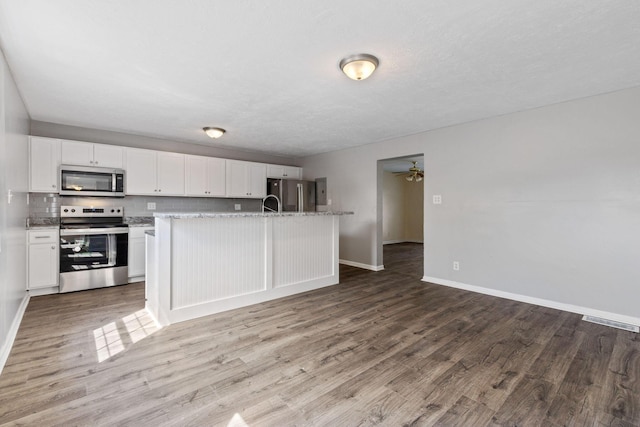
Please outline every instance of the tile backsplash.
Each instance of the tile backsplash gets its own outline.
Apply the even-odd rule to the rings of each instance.
[[[143,196],[128,196],[120,198],[83,197],[61,196],[57,194],[29,193],[29,217],[34,218],[57,218],[60,214],[60,206],[65,205],[94,206],[123,206],[125,216],[152,216],[154,212],[230,212],[235,211],[235,204],[241,205],[241,212],[261,211],[261,200],[257,199],[200,198],[192,197],[165,197]],[[156,210],[147,210],[147,203],[155,203]]]

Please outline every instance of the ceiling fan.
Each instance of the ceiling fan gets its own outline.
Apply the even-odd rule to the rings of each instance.
[[[402,172],[399,174],[406,174],[405,179],[410,182],[416,180],[414,181],[418,182],[422,181],[424,177],[424,173],[417,165],[418,161],[413,161],[410,163],[414,164],[409,168],[408,172]]]

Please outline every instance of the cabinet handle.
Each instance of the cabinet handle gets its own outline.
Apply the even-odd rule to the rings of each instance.
[[[50,237],[48,236],[34,236],[35,239],[44,239]]]
[[[53,183],[52,188],[56,188],[56,185],[54,184]]]
[[[57,248],[55,246],[51,246],[51,249],[54,250]]]

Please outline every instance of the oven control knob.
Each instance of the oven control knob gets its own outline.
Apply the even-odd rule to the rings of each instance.
[[[116,211],[113,209],[111,209],[111,213],[114,213]]]
[[[68,209],[67,209],[62,210],[66,213],[67,211],[68,213]]]
[[[71,209],[71,212],[75,212],[75,209]]]
[[[117,212],[119,213],[122,211],[119,209],[117,209]]]

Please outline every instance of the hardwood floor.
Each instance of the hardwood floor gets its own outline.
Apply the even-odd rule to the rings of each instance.
[[[143,284],[75,293],[32,298],[0,381],[0,425],[48,426],[52,425],[201,426],[206,425],[263,426],[316,425],[347,426],[372,425],[404,426],[443,425],[485,426],[494,425],[523,426],[640,426],[640,338],[637,334],[583,322],[578,315],[420,282],[422,274],[421,244],[399,244],[385,247],[385,270],[378,273],[342,266],[340,285],[174,325],[157,331],[143,309]]]

